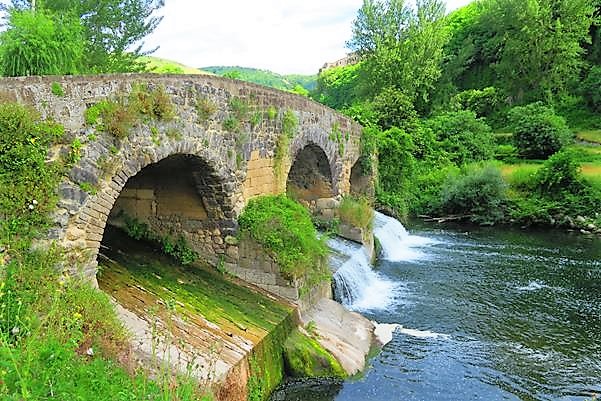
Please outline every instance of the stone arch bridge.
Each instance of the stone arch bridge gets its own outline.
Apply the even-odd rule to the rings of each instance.
[[[359,168],[361,127],[343,115],[306,98],[257,85],[213,76],[148,75],[112,75],[65,77],[34,77],[2,79],[0,83],[0,98],[34,106],[44,117],[53,119],[66,128],[65,140],[53,150],[54,157],[71,154],[75,161],[59,189],[59,201],[49,239],[63,244],[71,258],[69,266],[79,266],[77,271],[94,282],[96,275],[98,253],[107,223],[119,221],[119,216],[126,214],[148,223],[157,232],[183,234],[194,249],[213,264],[222,259],[234,269],[244,256],[236,240],[237,217],[250,198],[261,195],[291,192],[314,206],[327,198],[335,198],[346,193],[366,191],[371,181]],[[86,121],[86,110],[106,99],[126,99],[136,88],[151,91],[160,89],[174,106],[175,116],[168,121],[148,120],[136,122],[126,137],[119,139]],[[270,278],[253,278],[240,272],[242,278],[268,286]]]

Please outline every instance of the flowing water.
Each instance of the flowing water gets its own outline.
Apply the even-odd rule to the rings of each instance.
[[[329,400],[343,401],[368,400],[450,400],[590,400],[601,393],[601,240],[559,232],[546,232],[469,228],[446,229],[430,226],[414,227],[410,236],[398,221],[378,214],[373,228],[382,245],[384,257],[373,270],[366,270],[367,262],[360,249],[344,241],[334,240],[329,244],[344,256],[334,257],[336,293],[348,307],[360,311],[371,320],[397,325],[391,340],[373,360],[363,377],[348,381]],[[281,400],[312,400],[312,395],[299,395],[291,391],[291,396]]]

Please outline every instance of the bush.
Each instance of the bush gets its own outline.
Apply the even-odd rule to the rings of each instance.
[[[56,188],[61,177],[62,166],[56,162],[47,162],[48,148],[63,136],[63,128],[55,124],[42,121],[36,112],[16,103],[0,104],[0,189],[0,238],[5,236],[13,239],[32,236],[48,224],[47,214],[54,208],[56,200]]]
[[[241,234],[248,236],[263,246],[266,251],[273,257],[280,266],[282,274],[289,280],[310,276],[322,276],[328,273],[325,261],[327,250],[324,238],[319,238],[311,220],[310,214],[304,207],[282,195],[277,196],[263,196],[251,200],[241,214],[238,220]]]
[[[543,167],[538,170],[534,178],[534,187],[542,194],[552,197],[557,195],[564,191],[575,193],[581,190],[583,186],[583,180],[579,171],[580,167],[578,162],[575,159],[575,155],[570,151],[564,151],[553,155],[544,163]]]
[[[515,107],[509,111],[509,119],[514,131],[513,139],[516,147],[520,155],[526,158],[533,159],[545,159],[558,151],[572,140],[572,135],[568,127],[564,118],[555,114],[552,108],[545,106],[541,102],[537,102],[524,106]]]
[[[493,166],[488,165],[483,167],[473,167],[463,171],[460,175],[449,175],[443,186],[441,195],[440,210],[443,214],[452,214],[469,215],[470,221],[482,224],[493,224],[504,220],[507,197],[506,192],[507,186],[503,179],[499,170]]]
[[[458,165],[491,159],[494,153],[494,139],[490,128],[484,120],[476,118],[476,114],[471,111],[459,111],[457,112],[448,112],[431,118],[425,122],[425,127],[432,130],[442,147],[448,154],[449,159]]]
[[[500,102],[500,96],[496,88],[492,87],[488,87],[481,90],[472,89],[461,92],[452,97],[450,101],[450,105],[451,109],[456,111],[467,110],[473,111],[478,117],[489,116],[495,112]]]

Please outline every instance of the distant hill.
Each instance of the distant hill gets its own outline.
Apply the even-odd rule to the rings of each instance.
[[[143,61],[148,63],[147,66],[149,72],[160,74],[208,74],[213,75],[207,72],[174,61],[151,56],[143,56],[139,58]]]
[[[286,75],[282,75],[266,70],[245,67],[231,66],[210,66],[208,67],[202,67],[201,70],[210,72],[219,75],[259,84],[282,90],[292,91],[298,85],[304,88],[308,91],[314,90],[317,82],[317,75],[300,75],[296,74]]]

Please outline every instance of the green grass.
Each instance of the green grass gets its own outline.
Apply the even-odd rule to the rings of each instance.
[[[576,134],[577,139],[588,142],[599,144],[601,144],[601,130],[590,130],[586,131],[581,131]]]
[[[172,380],[171,374],[164,377],[165,381],[153,380],[142,371],[132,375],[117,362],[119,356],[126,356],[127,336],[107,295],[82,281],[58,270],[57,266],[76,267],[77,260],[68,260],[61,249],[54,247],[44,250],[36,250],[33,246],[35,239],[44,237],[51,223],[48,217],[56,206],[56,188],[68,168],[67,160],[48,161],[48,149],[60,141],[64,128],[53,123],[41,120],[38,114],[18,104],[1,103],[0,110],[0,189],[0,268],[0,400],[36,400],[53,399],[76,400],[166,400],[177,399],[190,401],[201,397],[196,391],[197,385],[190,382]]]
[[[344,196],[340,203],[338,211],[341,222],[343,222],[359,228],[366,229],[371,228],[374,215],[373,209],[366,198],[357,199],[350,196]]]

